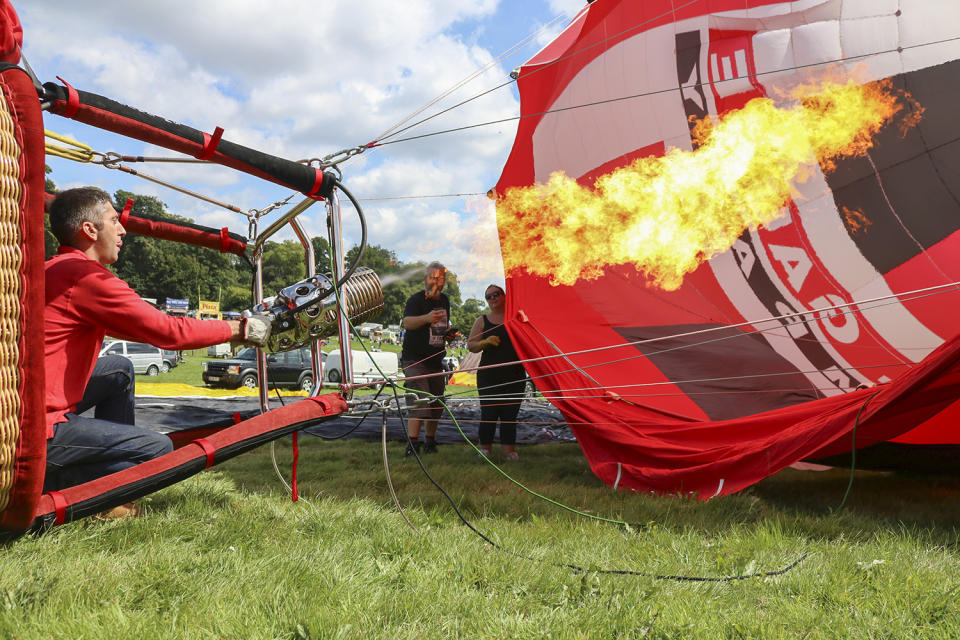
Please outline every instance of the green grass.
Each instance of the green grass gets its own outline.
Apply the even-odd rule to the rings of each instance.
[[[816,473],[787,470],[735,496],[704,502],[612,491],[595,480],[575,444],[521,447],[521,462],[504,467],[538,492],[586,511],[643,525],[624,527],[587,520],[536,499],[506,481],[463,446],[447,446],[423,461],[473,525],[498,544],[531,560],[501,552],[470,531],[397,443],[389,445],[393,483],[416,532],[407,527],[389,496],[378,443],[351,441],[326,442],[303,437],[300,458],[300,502],[293,504],[272,470],[269,446],[245,455],[144,500],[148,514],[136,520],[108,522],[83,521],[7,544],[0,562],[0,638],[602,638],[960,638],[959,480],[858,472],[846,509],[836,510],[847,486],[845,470]],[[653,575],[726,576],[777,570],[804,554],[806,559],[785,575],[719,584],[656,580]],[[574,572],[562,565],[641,571],[643,577]],[[276,443],[280,468],[289,473],[290,440]]]

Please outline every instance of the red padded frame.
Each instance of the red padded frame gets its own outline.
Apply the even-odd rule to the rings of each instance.
[[[14,134],[21,149],[19,161],[22,186],[20,226],[22,241],[20,340],[19,339],[21,420],[10,500],[5,510],[0,515],[0,527],[13,530],[25,530],[32,521],[41,494],[45,468],[46,440],[44,391],[45,387],[44,360],[44,227],[43,220],[45,147],[42,116],[36,90],[26,73],[17,67],[0,70],[0,88],[14,119]]]

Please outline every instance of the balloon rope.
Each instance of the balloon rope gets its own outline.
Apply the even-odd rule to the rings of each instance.
[[[532,562],[566,568],[581,574],[594,573],[608,575],[647,577],[659,580],[705,582],[729,582],[781,575],[793,569],[810,555],[805,552],[790,564],[781,569],[744,575],[735,575],[718,577],[659,574],[653,574],[631,570],[586,568],[581,566],[567,563],[546,563],[533,557],[518,553],[497,543],[474,526],[461,512],[456,503],[446,490],[429,474],[409,436],[405,431],[407,442],[424,475],[445,497],[460,520],[474,533],[497,550],[512,556]],[[546,501],[586,517],[631,528],[636,526],[644,529],[645,525],[637,525],[584,513],[550,499],[543,497]],[[397,404],[399,417],[403,420],[404,414],[397,391],[398,385],[394,382],[389,382]],[[335,289],[339,313],[345,317],[352,330],[355,330],[343,307],[339,292]],[[541,496],[527,488],[504,472],[497,466],[493,465],[500,473],[519,486],[535,495]],[[476,448],[457,425],[458,430],[467,443]],[[454,421],[456,420],[449,408],[441,399],[441,403]],[[361,338],[360,345],[369,356],[370,352]],[[374,360],[375,365],[382,376],[386,377]]]
[[[537,30],[515,44],[507,50],[454,85],[379,135],[375,140],[382,140],[389,136],[396,135],[408,129],[438,116],[443,113],[482,96],[501,87],[495,87],[472,97],[465,101],[434,114],[425,119],[398,131],[397,129],[430,107],[476,78],[508,57],[555,24],[564,17],[568,16],[570,12],[566,12],[558,15],[543,25]],[[500,86],[510,85],[511,81]]]
[[[952,282],[946,284],[933,286],[909,291],[796,312],[698,330],[574,351],[561,351],[559,354],[527,358],[509,362],[472,368],[464,371],[473,371],[560,358],[566,359],[570,356],[592,353],[700,335],[783,320],[788,320],[783,323],[777,322],[776,326],[747,332],[739,332],[733,335],[682,345],[661,350],[579,367],[583,369],[617,363],[664,353],[697,347],[712,342],[745,336],[783,330],[787,327],[806,322],[803,317],[837,310],[831,317],[847,315],[906,301],[910,301],[960,290],[960,282]],[[408,379],[417,379],[448,375],[448,371],[435,374],[426,374]],[[386,380],[378,380],[366,385],[381,384]],[[839,310],[847,307],[859,307],[843,311]]]
[[[552,61],[545,64],[525,74],[525,78],[544,70],[571,57],[631,32],[638,30],[647,25],[659,21],[701,1],[702,0],[689,0],[688,2],[658,15],[644,20],[623,30]],[[389,144],[415,138],[398,139],[391,142],[380,142],[411,129],[443,114],[499,89],[512,85],[516,82],[516,78],[511,78],[511,80],[495,86],[458,103],[398,130],[393,131],[387,135],[383,135],[378,138],[378,144]]]
[[[772,328],[756,330],[749,332],[739,332],[733,335],[691,343],[657,351],[639,354],[626,357],[559,371],[533,376],[529,379],[536,380],[556,376],[577,371],[588,368],[599,367],[647,357],[673,351],[677,351],[702,346],[713,342],[774,331],[806,321],[802,320],[794,320]],[[817,370],[802,370],[790,372],[749,374],[719,378],[706,378],[681,381],[675,381],[644,383],[637,383],[625,385],[604,385],[603,389],[644,387],[662,385],[672,385],[685,382],[690,383],[698,383],[715,381],[732,380],[800,374],[815,374],[821,371]],[[697,332],[693,332],[610,346],[576,352],[567,352],[566,355],[571,355],[621,347],[659,340],[663,340],[710,331],[731,328],[730,324]],[[892,362],[881,364],[857,367],[857,371],[875,368],[899,366],[913,366],[913,363]],[[542,360],[557,356],[544,356],[495,365],[489,365],[489,367],[506,366],[515,364]],[[837,306],[846,306],[858,304],[867,309],[872,309],[898,302],[886,302],[867,307],[860,303],[851,303]],[[941,291],[907,299],[912,300],[933,295],[938,295],[948,291]],[[862,308],[842,312],[835,315],[843,315],[851,313],[862,312]],[[463,370],[468,372],[488,367],[477,367]],[[802,314],[792,314],[788,316],[780,316],[780,318],[795,317]],[[484,388],[492,388],[510,383],[503,383],[498,385],[490,385]],[[428,374],[420,377],[427,377],[439,374]],[[595,390],[589,388],[570,390]],[[455,395],[460,395],[471,392],[466,391]],[[540,333],[531,323],[531,327]],[[564,392],[558,389],[557,393]]]
[[[382,146],[487,126],[555,113],[669,93],[678,91],[678,86],[671,87],[562,107],[474,124],[390,140],[378,141],[376,146]],[[743,78],[758,78],[771,74],[782,74],[789,71],[796,71],[859,60],[896,53],[916,48],[943,44],[960,40],[960,36],[900,47],[892,49],[799,65],[744,75]],[[532,70],[524,76],[526,78],[564,59],[560,58],[554,62]],[[479,97],[497,89],[510,85],[512,81],[500,85],[475,97]],[[722,80],[711,81],[705,80],[701,84],[706,86],[726,81]],[[392,134],[394,135],[418,125],[425,119]],[[467,100],[450,108],[457,107],[470,101]]]
[[[883,182],[880,177],[880,173],[869,151],[866,151],[865,155],[870,164],[880,191],[889,210],[897,221],[901,228],[919,249],[923,255],[945,280],[949,280],[951,278],[932,257],[926,247],[920,242],[916,238],[911,230],[906,226],[893,204],[890,200]]]

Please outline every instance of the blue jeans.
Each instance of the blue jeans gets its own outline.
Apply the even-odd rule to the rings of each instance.
[[[130,467],[172,451],[173,445],[168,436],[134,425],[135,411],[135,381],[132,361],[121,356],[105,356],[98,359],[82,400],[78,405],[76,413],[65,414],[66,421],[54,425],[54,435],[47,443],[47,461],[44,491],[56,490],[80,484]],[[78,415],[94,407],[94,418]]]

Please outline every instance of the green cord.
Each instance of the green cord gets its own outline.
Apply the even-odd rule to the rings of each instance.
[[[870,395],[860,408],[857,414],[852,432],[851,464],[848,484],[844,495],[837,509],[842,509],[845,505],[852,488],[854,479],[856,456],[856,434],[861,415],[867,405],[882,389]]]
[[[629,523],[625,521],[607,518],[583,512],[538,493],[524,485],[508,474],[491,460],[484,455],[486,462],[505,478],[521,489],[553,505],[583,517],[595,520],[628,527],[642,526],[637,523]],[[464,432],[452,411],[444,401],[442,396],[437,396],[427,393],[427,397],[431,396],[438,401],[450,417],[464,441],[468,444],[479,454],[480,450],[469,438]],[[345,318],[351,329],[357,335],[357,339],[364,351],[369,356],[369,350],[347,315],[343,311],[339,290],[334,286],[334,293],[338,304],[338,308]],[[388,380],[386,374],[380,369],[372,355],[371,360],[383,379]],[[332,251],[330,257],[331,274],[334,272]],[[392,383],[405,391],[413,391],[401,385]]]

